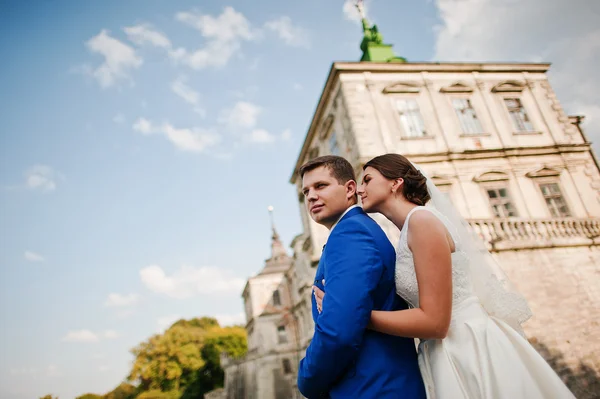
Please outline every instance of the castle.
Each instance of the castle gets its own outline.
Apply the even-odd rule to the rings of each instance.
[[[401,153],[422,167],[486,243],[511,280],[528,300],[535,316],[524,325],[527,336],[579,397],[593,397],[588,384],[600,373],[600,283],[600,169],[589,142],[581,128],[583,116],[566,116],[547,78],[548,63],[411,63],[395,55],[376,28],[364,18],[361,62],[336,62],[332,66],[290,180],[297,188],[303,231],[291,243],[294,256],[289,256],[273,226],[272,255],[258,275],[249,279],[243,292],[247,324],[249,353],[242,359],[221,358],[225,374],[225,388],[208,393],[207,398],[244,398],[265,399],[302,398],[295,386],[297,367],[313,334],[310,298],[315,271],[328,231],[311,220],[305,208],[297,171],[300,165],[316,156],[334,154],[343,156],[351,162],[359,179],[365,162],[375,156],[390,152]],[[378,215],[374,215],[394,244],[398,237],[398,229]],[[575,374],[584,369],[586,379]]]

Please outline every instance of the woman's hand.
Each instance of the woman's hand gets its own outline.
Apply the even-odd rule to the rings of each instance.
[[[322,311],[323,297],[324,299],[325,292],[320,289],[316,286],[313,285],[313,293],[315,297],[318,312],[321,313]],[[325,282],[325,280],[323,280],[323,285]]]

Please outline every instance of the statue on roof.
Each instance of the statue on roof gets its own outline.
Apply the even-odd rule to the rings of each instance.
[[[360,47],[363,53],[360,61],[383,62],[406,62],[405,58],[396,56],[392,49],[392,45],[385,44],[383,40],[383,35],[380,33],[376,24],[371,25],[366,16],[363,0],[357,0],[355,5],[361,19],[363,30],[363,38],[361,42]]]
[[[383,37],[381,33],[380,33],[376,24],[371,26],[365,15],[363,0],[358,0],[356,4],[357,9],[361,18],[362,25],[364,34],[363,39],[361,45],[361,50],[365,51],[367,44],[371,43],[374,44],[383,44]]]

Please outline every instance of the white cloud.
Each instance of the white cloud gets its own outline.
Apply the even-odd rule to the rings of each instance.
[[[117,339],[119,336],[118,332],[117,332],[113,330],[106,330],[105,332],[104,330],[103,337],[106,339]]]
[[[274,32],[289,46],[310,48],[310,41],[308,32],[303,28],[294,25],[290,17],[286,16],[283,16],[269,21],[264,24],[265,28]]]
[[[134,43],[141,46],[141,45],[150,44],[156,47],[168,49],[171,48],[171,43],[169,39],[163,34],[153,29],[150,25],[143,24],[133,26],[124,28],[124,30],[130,40]]]
[[[600,28],[597,22],[600,18],[600,7],[585,0],[576,0],[569,2],[557,0],[535,0],[517,3],[511,0],[435,0],[441,22],[435,29],[437,35],[435,61],[483,61],[487,60],[510,61],[536,61],[553,62],[549,73],[550,81],[566,111],[570,114],[582,112],[587,114],[585,128],[592,141],[600,141],[600,109],[597,99],[600,88],[600,78],[597,72],[597,66],[600,62]]]
[[[239,39],[252,40],[256,35],[249,22],[243,14],[237,11],[232,7],[226,6],[222,14],[216,17],[199,13],[183,12],[177,13],[176,19],[187,24],[200,31],[203,37],[217,40],[221,42],[226,42]]]
[[[183,318],[181,316],[177,314],[173,314],[158,318],[157,321],[158,327],[161,332],[168,328],[177,321]]]
[[[26,173],[26,184],[28,188],[33,190],[48,191],[52,191],[56,189],[57,185],[56,181],[62,176],[50,167],[45,165],[33,165]]]
[[[292,132],[291,129],[288,128],[283,131],[281,135],[281,139],[284,141],[288,141],[291,140],[292,136]]]
[[[255,143],[271,143],[275,141],[276,137],[267,131],[268,130],[262,129],[254,129],[248,136],[248,140]]]
[[[102,30],[99,34],[91,38],[86,44],[89,50],[104,57],[104,62],[96,68],[89,71],[92,76],[97,79],[101,87],[105,88],[111,86],[120,80],[125,80],[130,79],[129,75],[129,71],[140,67],[143,62],[142,58],[138,56],[133,48],[122,42],[110,36],[108,30]]]
[[[24,256],[25,259],[30,262],[41,262],[45,261],[45,258],[43,256],[32,251],[25,251]]]
[[[200,94],[188,85],[186,77],[181,76],[171,83],[171,89],[172,91],[186,102],[193,106],[195,112],[199,114],[203,117],[205,117],[207,111],[200,106]]]
[[[207,148],[216,144],[220,141],[220,137],[211,129],[205,129],[196,127],[192,128],[177,128],[169,123],[165,123],[160,126],[155,125],[144,118],[139,118],[137,122],[132,126],[134,130],[146,135],[152,133],[160,133],[176,147],[183,151],[198,152],[202,152]]]
[[[133,130],[141,133],[145,135],[147,135],[153,133],[153,127],[150,121],[144,118],[139,118],[132,126]]]
[[[228,125],[231,129],[244,128],[252,128],[256,126],[258,117],[262,111],[261,107],[253,103],[245,101],[238,101],[232,108],[224,110],[219,117],[219,122]]]
[[[224,10],[222,14],[216,17],[199,13],[181,12],[176,14],[176,19],[198,30],[207,41],[205,47],[191,52],[184,48],[179,48],[170,52],[170,58],[183,63],[194,69],[202,69],[208,67],[220,68],[226,65],[234,54],[241,49],[241,41],[248,41],[256,39],[259,35],[257,31],[252,28],[250,23],[243,14],[228,6]]]
[[[219,314],[215,316],[215,317],[221,326],[242,325],[246,324],[245,314],[242,312],[235,314]]]
[[[302,85],[298,83],[294,83],[293,85],[293,89],[297,91],[303,90],[303,86]]]
[[[99,339],[98,335],[87,329],[81,329],[83,330],[69,331],[62,341],[71,342],[97,342]]]
[[[90,330],[86,329],[77,330],[69,331],[62,340],[66,342],[73,342],[92,343],[100,341],[100,339],[115,339],[119,337],[119,335],[116,331],[112,330],[107,330],[101,333],[95,333]],[[94,358],[100,358],[99,356]]]
[[[170,141],[179,149],[184,151],[199,152],[203,152],[206,148],[214,145],[219,142],[219,138],[213,131],[200,128],[195,128],[191,129],[187,128],[176,128],[169,124],[165,124],[162,130],[166,137]]]
[[[238,294],[245,284],[245,280],[236,276],[230,271],[214,267],[198,267],[184,266],[169,277],[159,265],[151,265],[140,270],[140,276],[142,281],[150,291],[166,295],[173,298],[182,299],[189,298],[201,295],[218,294]]]
[[[356,7],[356,0],[345,0],[342,10],[344,15],[346,19],[352,21],[356,23],[361,23],[361,17]],[[367,4],[363,4],[364,11],[366,15],[368,9],[366,5]]]
[[[105,301],[104,305],[108,307],[126,307],[134,305],[138,303],[139,299],[139,295],[131,293],[126,295],[115,293],[110,293]]]

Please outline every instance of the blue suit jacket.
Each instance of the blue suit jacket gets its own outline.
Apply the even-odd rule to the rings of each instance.
[[[315,284],[325,291],[322,314],[317,313],[315,299],[312,295],[312,311],[315,324],[315,333],[304,358],[300,363],[298,378],[298,387],[301,393],[308,398],[391,398],[424,399],[425,394],[413,339],[390,336],[366,329],[372,310],[398,310],[407,308],[407,303],[395,294],[395,251],[382,229],[360,208],[354,208],[347,213],[332,230],[316,271]],[[325,278],[325,287],[320,283]]]

